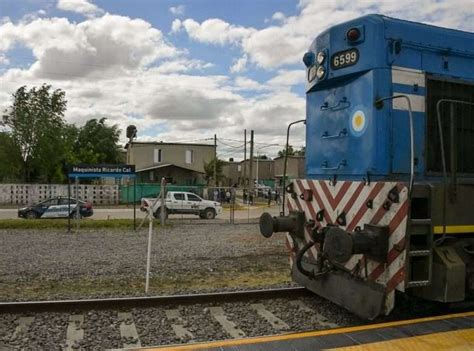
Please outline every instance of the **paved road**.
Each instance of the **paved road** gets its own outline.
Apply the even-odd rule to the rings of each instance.
[[[133,219],[133,208],[94,208],[94,214],[90,219]],[[259,217],[264,212],[268,212],[275,216],[279,214],[280,210],[278,206],[273,205],[270,207],[265,206],[261,207],[251,207],[247,209],[242,209],[234,212],[234,217],[236,220],[255,219]],[[17,218],[17,209],[0,209],[0,219],[12,219]],[[170,215],[170,219],[194,219],[199,217],[192,215]],[[224,209],[223,213],[219,214],[216,218],[223,220],[230,220],[230,212],[228,209]],[[136,214],[137,218],[142,219],[145,215],[145,213],[140,211],[137,206]]]

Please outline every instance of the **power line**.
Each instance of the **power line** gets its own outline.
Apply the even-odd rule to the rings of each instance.
[[[217,139],[218,142],[229,147],[234,148],[241,148],[245,145],[243,144],[242,144],[238,146],[231,145],[223,142],[219,139]]]

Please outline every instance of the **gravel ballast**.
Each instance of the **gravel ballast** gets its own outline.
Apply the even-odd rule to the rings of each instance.
[[[68,234],[64,231],[43,231],[2,230],[0,234],[0,292],[2,301],[89,298],[107,296],[143,296],[148,232],[100,230]],[[220,302],[146,308],[140,307],[122,311],[118,309],[75,311],[71,313],[83,316],[83,323],[76,328],[82,333],[81,340],[74,343],[73,349],[99,350],[123,347],[131,338],[122,334],[122,323],[132,323],[142,346],[172,344],[227,339],[233,337],[216,316],[215,307],[220,308],[228,319],[247,337],[356,325],[366,323],[347,311],[316,295],[300,297],[288,295],[288,297],[236,302]],[[257,225],[215,225],[201,224],[176,226],[160,229],[153,235],[150,295],[261,288],[291,285],[287,254],[283,234],[265,240],[259,233]],[[0,349],[62,350],[66,347],[71,314],[54,312],[0,314]],[[417,313],[408,305],[389,318],[404,318],[428,315],[428,312]],[[190,333],[190,337],[180,337],[174,324],[178,324]],[[268,320],[268,314],[284,323],[285,329],[277,327]],[[29,318],[32,322],[20,331],[20,319]],[[176,309],[180,318],[170,318],[168,309]],[[127,321],[120,318],[121,312],[127,312],[131,319]],[[262,307],[267,313],[262,315]]]
[[[105,296],[144,295],[144,285],[148,231],[144,229],[138,232],[122,230],[82,230],[77,233],[69,233],[65,230],[0,230],[0,253],[0,300],[5,301],[17,300],[85,298]],[[288,285],[290,279],[289,275],[288,258],[283,235],[276,235],[270,239],[264,239],[259,233],[257,224],[242,225],[198,224],[194,225],[178,225],[164,228],[156,227],[152,241],[150,294],[187,293],[214,289],[213,282],[218,284],[217,290],[258,287],[266,285]]]

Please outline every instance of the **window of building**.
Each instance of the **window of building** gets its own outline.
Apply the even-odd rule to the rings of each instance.
[[[240,172],[242,168],[241,165],[238,165],[237,168],[238,172]]]
[[[198,202],[202,200],[197,196],[192,194],[191,194],[187,194],[188,200],[189,201],[196,201]]]
[[[186,150],[185,156],[186,162],[186,164],[190,164],[193,163],[193,158],[194,154],[193,150]]]
[[[179,201],[185,200],[184,195],[183,193],[175,193],[174,196],[175,200],[181,200]]]
[[[154,149],[154,163],[161,163],[162,161],[162,149]]]

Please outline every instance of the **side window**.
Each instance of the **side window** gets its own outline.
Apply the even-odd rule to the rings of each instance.
[[[199,197],[193,194],[187,194],[188,200],[188,201],[192,201],[199,202],[202,200]]]
[[[192,164],[194,160],[193,159],[194,154],[193,150],[186,150],[185,155],[185,160],[186,164]]]
[[[154,163],[161,163],[162,161],[162,149],[154,149]]]
[[[175,193],[174,195],[174,199],[177,200],[181,200],[179,201],[185,200],[184,194],[182,193]]]
[[[51,200],[47,200],[39,204],[41,204],[41,206],[50,206],[57,205],[58,202],[57,199],[49,199]]]
[[[59,198],[59,203],[57,204],[61,205],[65,205],[69,204],[69,201],[71,204],[75,204],[77,202],[74,200],[72,198],[70,202],[67,198]]]

